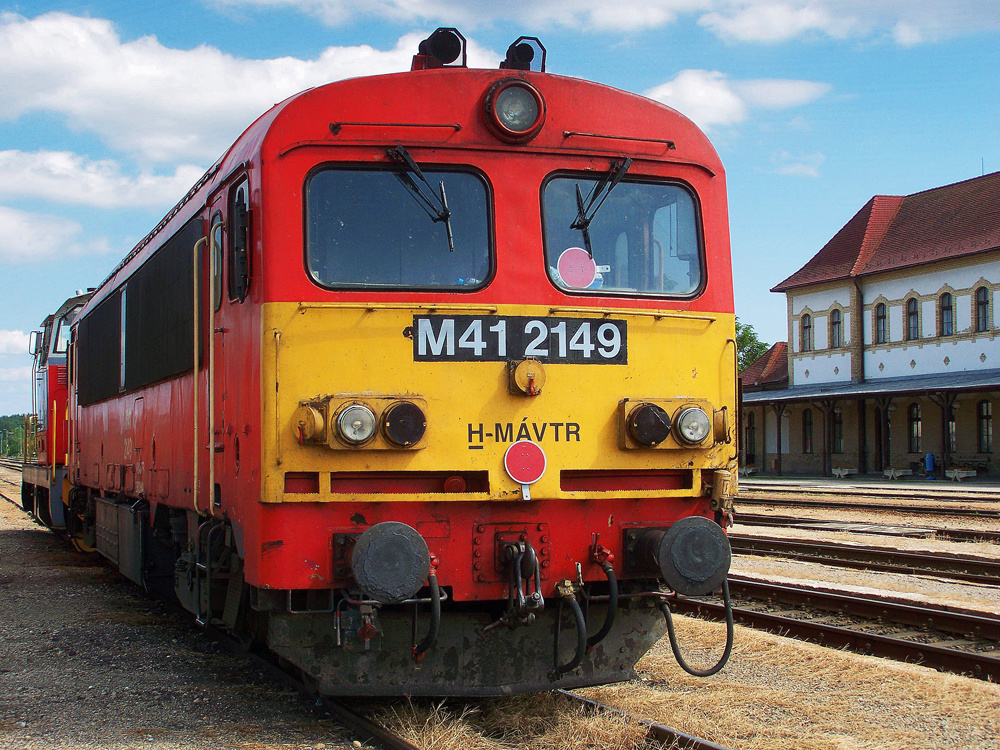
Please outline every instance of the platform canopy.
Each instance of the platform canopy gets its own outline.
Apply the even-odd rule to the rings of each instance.
[[[879,397],[950,392],[1000,390],[1000,369],[992,369],[920,376],[909,376],[897,378],[873,379],[862,382],[828,383],[743,393],[742,402],[744,406],[780,402],[806,402],[824,399]]]

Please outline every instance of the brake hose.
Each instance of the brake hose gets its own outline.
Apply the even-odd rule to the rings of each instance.
[[[707,677],[715,674],[721,670],[729,660],[734,642],[734,623],[728,582],[728,578],[722,582],[722,589],[726,616],[727,634],[725,649],[721,659],[713,666],[704,670],[695,669],[688,664],[681,654],[677,640],[671,611],[667,602],[662,602],[659,607],[665,616],[671,648],[680,667],[691,675],[699,677]]]

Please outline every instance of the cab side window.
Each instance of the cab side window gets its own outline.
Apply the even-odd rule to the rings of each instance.
[[[252,215],[250,210],[248,181],[243,180],[230,191],[229,220],[228,289],[229,300],[243,302],[247,295],[251,276],[250,257]]]

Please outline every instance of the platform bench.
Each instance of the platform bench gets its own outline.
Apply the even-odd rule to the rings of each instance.
[[[909,476],[914,473],[912,469],[908,468],[890,468],[883,470],[883,475],[892,480],[898,479],[903,476]]]
[[[977,473],[976,469],[972,468],[967,469],[961,468],[952,468],[946,470],[945,474],[954,481],[959,482],[964,478],[976,477]]]
[[[951,463],[953,468],[962,469],[970,469],[987,470],[989,467],[989,458],[974,456],[951,456]]]
[[[743,466],[739,468],[739,474],[743,476],[748,476],[756,472],[756,466]]]
[[[845,478],[848,476],[857,474],[859,470],[852,468],[840,467],[836,467],[832,469],[833,475],[838,478]]]

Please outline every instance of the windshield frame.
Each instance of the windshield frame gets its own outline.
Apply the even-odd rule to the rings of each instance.
[[[555,266],[556,257],[550,264],[548,241],[548,230],[546,210],[545,192],[551,182],[558,179],[581,180],[596,185],[604,175],[600,172],[563,169],[547,174],[541,184],[539,194],[539,209],[542,233],[542,259],[547,279],[557,291],[567,295],[591,297],[610,297],[641,300],[659,299],[682,300],[692,300],[702,295],[707,287],[709,271],[705,242],[704,212],[698,191],[688,182],[680,178],[637,173],[634,166],[616,185],[610,195],[624,186],[637,184],[661,187],[675,187],[686,192],[692,201],[695,228],[697,233],[697,257],[700,273],[699,283],[692,291],[685,293],[657,292],[645,292],[599,288],[575,288],[558,282],[552,275],[551,269]],[[609,207],[605,206],[594,215],[598,216]],[[580,247],[584,244],[581,236]]]
[[[457,173],[468,174],[476,178],[483,185],[485,200],[485,223],[488,268],[484,278],[474,285],[453,286],[431,285],[332,284],[325,284],[313,274],[310,268],[309,205],[309,191],[312,180],[320,174],[327,171],[382,173],[392,175],[401,171],[399,165],[382,163],[326,161],[313,165],[307,173],[303,182],[301,202],[302,210],[302,254],[303,270],[310,283],[326,291],[337,292],[364,292],[370,294],[442,294],[469,294],[479,292],[488,287],[495,280],[497,269],[494,187],[485,171],[467,163],[425,162],[417,160],[417,164],[431,182],[434,176],[443,173]],[[449,253],[448,243],[442,243],[442,252]]]

